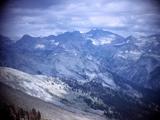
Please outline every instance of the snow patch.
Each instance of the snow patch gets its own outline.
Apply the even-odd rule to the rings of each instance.
[[[35,49],[44,49],[45,47],[45,45],[41,44],[37,44],[35,47]]]
[[[59,42],[55,42],[54,45],[57,46],[59,45]]]
[[[30,95],[41,99],[45,101],[53,103],[52,102],[54,101],[54,97],[63,98],[68,93],[69,89],[70,89],[68,85],[67,85],[61,81],[60,82],[57,78],[49,77],[41,75],[31,75],[27,73],[22,72],[11,68],[4,67],[0,67],[0,81],[5,84],[6,84],[14,88],[21,90],[21,91]]]
[[[53,45],[58,46],[59,44],[60,43],[55,41],[57,40],[52,39],[51,41],[50,39],[50,44]]]
[[[112,42],[113,40],[114,42],[115,36],[111,36],[111,35],[107,37],[93,38],[89,37],[88,39],[91,40],[93,45],[98,45],[96,46],[100,45],[111,44]]]
[[[111,38],[105,38],[95,39],[91,38],[92,44],[97,45],[112,44],[110,43],[114,40]]]
[[[137,50],[133,50],[129,51],[130,50],[126,50],[124,51],[120,51],[115,55],[118,57],[120,57],[124,59],[130,59],[135,61],[139,59],[141,57],[142,53],[142,52]]]

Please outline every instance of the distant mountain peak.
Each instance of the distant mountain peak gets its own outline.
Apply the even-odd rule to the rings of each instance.
[[[7,37],[2,35],[0,35],[0,47],[4,46],[3,47],[5,46],[13,43],[13,40],[11,40]]]
[[[93,29],[86,33],[93,33],[91,34],[103,32],[113,34],[112,32],[106,31],[102,29],[98,28],[100,29],[96,28],[97,29]]]
[[[64,34],[77,34],[77,35],[82,33],[79,32],[81,31],[73,31],[69,32],[65,32]]]
[[[0,34],[0,40],[5,39],[9,39],[9,38],[5,36]]]
[[[92,29],[92,30],[86,33],[88,35],[92,37],[98,38],[96,37],[100,38],[98,37],[104,37],[108,36],[117,37],[120,39],[125,39],[123,37],[119,35],[112,32],[101,29]]]
[[[48,35],[50,36],[42,37],[48,40],[51,40],[55,38],[57,36],[53,35]]]
[[[27,34],[25,34],[21,37],[24,38],[28,38],[33,37]]]
[[[70,32],[66,32],[57,36],[59,38],[68,39],[72,39],[77,38],[75,39],[80,38],[82,38],[82,34],[78,31],[74,31]]]

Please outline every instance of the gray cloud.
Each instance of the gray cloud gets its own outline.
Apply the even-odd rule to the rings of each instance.
[[[42,9],[48,8],[49,6],[61,4],[62,1],[63,3],[66,1],[58,0],[10,0],[8,4],[10,6],[8,7],[16,8],[20,8],[25,9],[23,8],[37,9],[37,8]]]
[[[154,33],[159,32],[159,26],[160,16],[158,13],[158,7],[152,4],[151,0],[140,0],[142,1],[137,0],[133,1],[127,0],[78,0],[44,0],[35,0],[33,3],[33,0],[28,0],[27,2],[23,0],[16,0],[16,2],[12,2],[7,5],[12,7],[7,7],[6,14],[2,17],[5,17],[5,21],[3,21],[3,28],[2,33],[11,37],[19,37],[25,34],[30,34],[34,36],[44,36],[52,34],[56,34],[62,32],[68,31],[79,30],[83,32],[87,31],[93,28],[102,28],[106,30],[112,31],[125,36],[132,34],[142,33],[143,34]]]

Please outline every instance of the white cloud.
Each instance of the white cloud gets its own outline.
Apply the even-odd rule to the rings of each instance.
[[[54,4],[44,8],[40,5],[36,8],[33,9],[25,7],[25,8],[16,7],[8,9],[10,11],[8,16],[13,16],[4,22],[5,30],[0,31],[9,36],[21,36],[24,34],[30,34],[34,36],[46,36],[52,34],[56,34],[67,31],[79,30],[83,32],[96,27],[106,29],[115,32],[119,34],[126,34],[128,35],[133,34],[136,32],[143,32],[150,31],[150,28],[155,29],[151,32],[158,30],[154,24],[159,21],[160,17],[155,11],[154,6],[145,1],[141,1],[135,0],[136,1],[124,0],[120,0],[122,1],[116,0],[79,0],[75,1],[73,0],[69,0],[66,2],[62,0],[59,4]]]
[[[90,19],[90,21],[93,25],[98,26],[104,27],[102,26],[111,27],[121,27],[125,26],[124,23],[125,18],[124,17],[110,16],[92,16]]]

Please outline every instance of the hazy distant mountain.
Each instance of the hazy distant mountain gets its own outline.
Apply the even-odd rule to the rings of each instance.
[[[2,50],[3,56],[6,57],[5,61],[1,61],[6,64],[2,66],[9,66],[30,73],[35,74],[40,73],[46,75],[51,75],[55,76],[71,78],[80,81],[87,81],[95,79],[99,79],[105,82],[108,77],[108,74],[114,73],[126,80],[131,81],[136,84],[147,88],[160,89],[156,85],[160,83],[155,83],[156,87],[154,87],[153,81],[150,85],[150,73],[155,69],[160,66],[160,55],[159,57],[160,50],[158,49],[160,46],[159,35],[155,35],[147,37],[136,38],[132,36],[125,38],[121,36],[107,31],[99,30],[91,30],[90,32],[82,34],[78,31],[72,32],[68,32],[61,34],[57,36],[39,37],[32,37],[28,35],[25,35],[19,40],[15,43],[12,43],[12,46],[8,48],[11,51],[6,53]],[[6,38],[2,38],[2,45],[8,43]],[[115,86],[114,80],[110,80],[112,81],[108,81],[108,84]],[[3,57],[0,58],[3,59]]]
[[[40,75],[56,77],[67,86],[73,92],[81,91],[83,94],[82,101],[90,107],[94,109],[102,110],[106,115],[110,115],[114,118],[123,118],[123,120],[128,120],[126,116],[135,115],[136,120],[145,118],[143,116],[151,116],[156,110],[153,108],[157,105],[158,112],[160,112],[158,95],[160,88],[160,82],[159,80],[160,76],[159,72],[160,62],[160,35],[155,35],[143,37],[130,36],[126,38],[111,32],[95,29],[97,30],[92,30],[86,33],[81,33],[78,31],[68,32],[55,36],[52,35],[47,37],[33,37],[25,34],[21,39],[16,42],[9,42],[9,47],[4,41],[9,41],[5,37],[1,37],[3,43],[5,43],[0,51],[0,65],[4,67],[11,67],[6,70],[12,71],[7,75],[12,77],[9,78],[14,78],[13,76],[18,76],[22,77],[18,71],[16,75],[11,74],[16,69],[25,72],[24,74],[28,76],[26,80],[30,77],[34,79],[29,79],[31,85],[33,81],[35,81],[34,75]],[[91,96],[91,98],[84,97],[85,94]],[[95,104],[93,98],[96,98],[98,102]],[[17,87],[23,87],[19,83]],[[2,72],[7,69],[2,68]],[[32,91],[28,92],[32,95]],[[131,109],[129,105],[133,106]],[[145,113],[145,108],[147,112]],[[45,77],[44,81],[46,81]],[[11,85],[15,83],[11,83]]]

